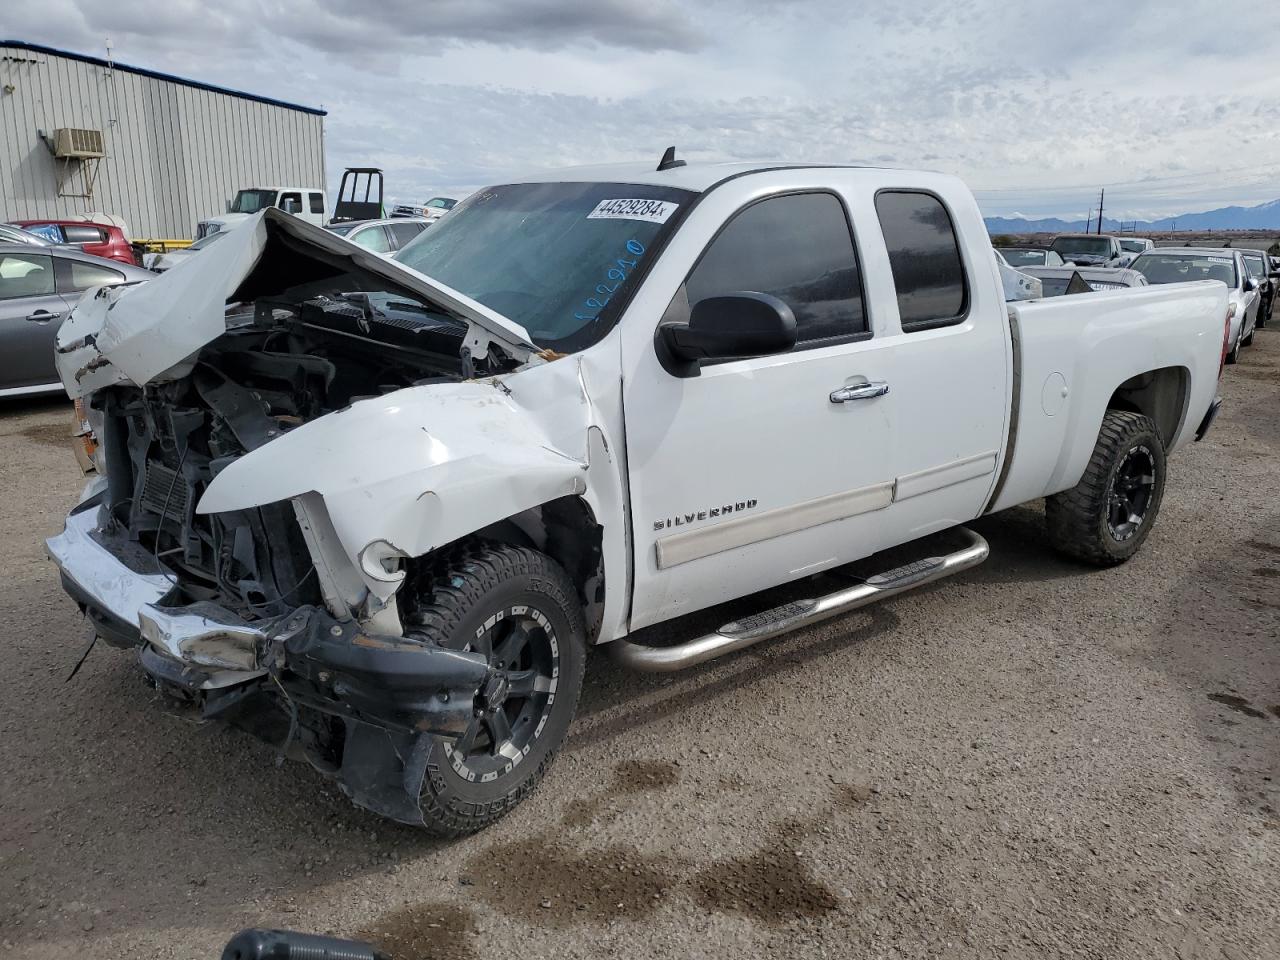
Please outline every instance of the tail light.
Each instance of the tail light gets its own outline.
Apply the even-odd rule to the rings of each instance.
[[[1225,363],[1229,348],[1231,322],[1236,312],[1237,308],[1236,304],[1231,303],[1228,307],[1224,324],[1224,333],[1220,357],[1220,362],[1218,378],[1221,379],[1225,367]]]

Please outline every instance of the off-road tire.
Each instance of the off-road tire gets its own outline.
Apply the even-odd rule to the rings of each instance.
[[[450,752],[456,738],[431,737],[419,800],[425,828],[434,835],[454,837],[478,831],[505,815],[533,791],[553,762],[564,741],[579,700],[585,664],[585,631],[582,609],[571,580],[561,566],[547,556],[530,548],[471,539],[455,546],[433,561],[419,581],[420,592],[412,632],[452,649],[467,649],[491,616],[523,605],[540,612],[552,627],[558,652],[556,681],[542,730],[513,769],[486,783],[470,782],[456,770]]]
[[[1158,515],[1166,480],[1166,453],[1156,426],[1147,416],[1127,411],[1109,410],[1105,415],[1094,450],[1083,476],[1076,487],[1046,498],[1046,522],[1051,543],[1059,552],[1097,566],[1112,566],[1128,560],[1142,546]],[[1112,499],[1119,469],[1128,454],[1140,450],[1149,453],[1154,469],[1154,485],[1140,523],[1128,539],[1120,540],[1113,534],[1109,521]]]

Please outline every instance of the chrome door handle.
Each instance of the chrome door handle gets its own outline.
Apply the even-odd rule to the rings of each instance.
[[[25,319],[32,322],[45,323],[57,319],[61,314],[51,312],[41,309],[39,309],[28,315]]]
[[[845,386],[831,392],[829,396],[832,403],[842,403],[854,400],[872,399],[886,395],[889,391],[889,384],[884,381],[870,381]]]

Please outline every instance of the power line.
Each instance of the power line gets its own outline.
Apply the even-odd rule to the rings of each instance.
[[[1100,187],[1139,187],[1154,184],[1175,182],[1181,180],[1215,176],[1222,174],[1276,168],[1280,168],[1280,161],[1272,161],[1231,168],[1222,168],[1198,172],[1136,180],[1108,182],[1101,185],[1097,183],[1047,187],[1040,186],[986,188],[973,188],[974,193],[981,194],[1076,191]]]

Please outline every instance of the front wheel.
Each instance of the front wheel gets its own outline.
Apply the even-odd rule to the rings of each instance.
[[[1046,501],[1046,518],[1050,540],[1059,552],[1102,567],[1122,563],[1136,553],[1150,532],[1158,514],[1165,486],[1166,462],[1165,448],[1153,421],[1141,414],[1110,409],[1106,414],[1091,458],[1079,483],[1070,490],[1050,496]]]
[[[1238,362],[1241,345],[1241,338],[1238,336],[1232,348],[1227,354],[1225,358],[1225,364],[1234,364]]]
[[[469,726],[458,738],[431,737],[419,799],[424,826],[436,835],[458,836],[484,828],[511,810],[532,791],[554,761],[576,711],[585,665],[585,631],[581,609],[571,579],[554,560],[532,549],[473,540],[454,549],[417,575],[415,600],[405,614],[407,632],[449,648],[483,653],[490,661],[490,679],[476,697]]]

